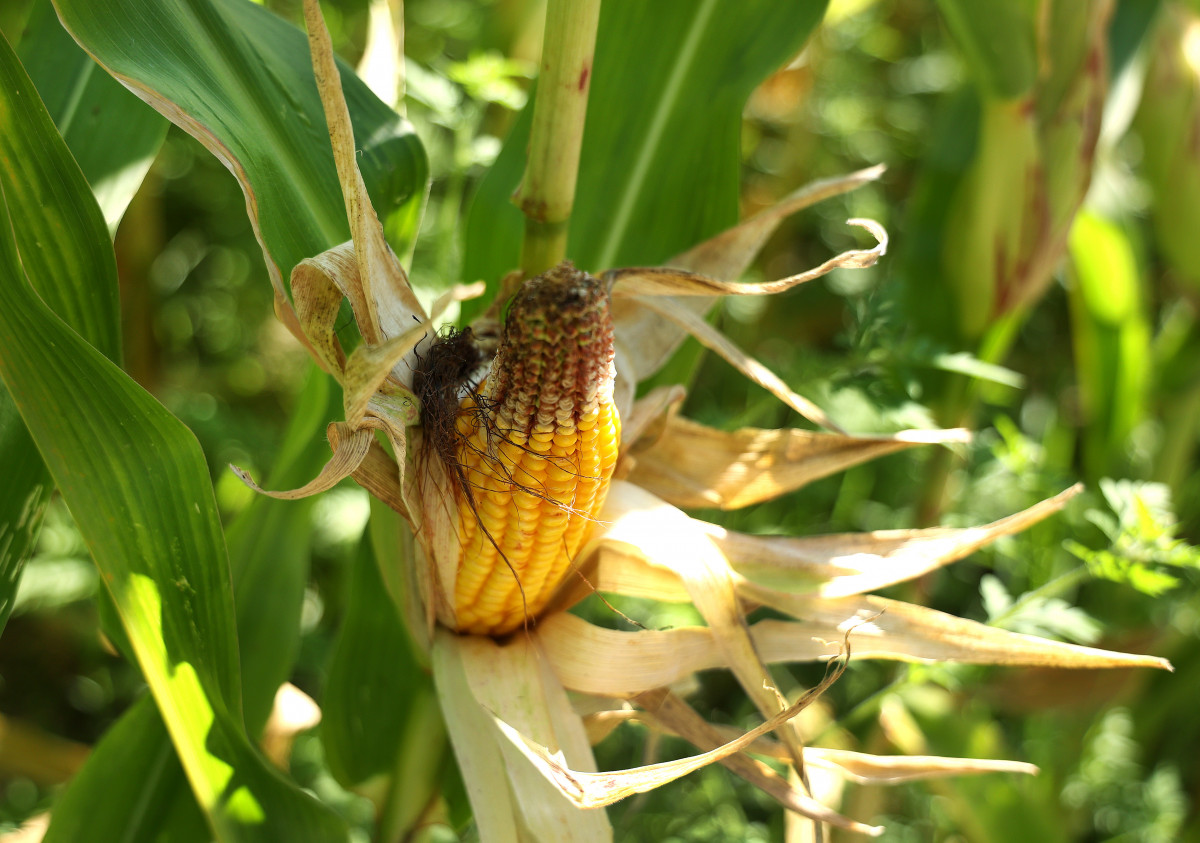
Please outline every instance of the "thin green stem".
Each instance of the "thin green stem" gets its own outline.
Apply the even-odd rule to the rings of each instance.
[[[542,273],[565,258],[568,225],[574,201],[601,0],[548,0],[542,59],[535,98],[527,168],[513,200],[527,218],[520,266],[527,277]]]

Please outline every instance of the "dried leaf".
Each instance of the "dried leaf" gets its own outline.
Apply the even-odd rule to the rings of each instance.
[[[437,321],[444,313],[451,303],[467,301],[482,296],[486,291],[486,285],[482,280],[469,284],[456,284],[449,290],[443,293],[433,304],[430,315],[431,321]]]
[[[369,428],[352,429],[339,422],[330,427],[341,426],[337,434],[330,434],[331,445],[335,448],[333,454],[316,478],[298,489],[285,491],[269,491],[262,488],[242,469],[231,464],[230,469],[248,486],[257,492],[277,499],[294,500],[318,494],[331,488],[355,471],[365,459],[374,440],[374,434]]]
[[[792,429],[779,430],[744,428],[731,433],[708,427],[678,416],[668,419],[663,434],[648,448],[635,450],[636,466],[628,479],[678,507],[735,509],[774,498],[849,467],[920,444],[962,442],[969,436],[964,430],[908,431],[886,436],[857,436]]]
[[[844,750],[809,746],[804,749],[805,768],[826,770],[854,783],[866,785],[892,785],[921,780],[990,773],[1005,773],[1035,775],[1039,773],[1038,767],[1030,763],[999,759],[962,758],[924,755],[901,755],[883,756]],[[649,725],[686,738],[663,717],[649,718],[634,710],[624,708],[593,711],[584,720],[597,723],[597,734],[606,735],[619,724],[634,719],[646,721]],[[786,762],[790,759],[788,751],[783,745],[767,736],[762,736],[747,748],[745,752]],[[711,725],[715,736],[720,744],[737,737],[741,731],[729,726]]]
[[[998,759],[957,758],[933,756],[880,756],[836,749],[807,748],[805,754],[806,764],[830,770],[855,783],[870,785],[890,785],[935,778],[992,773],[1011,773],[1029,775],[1038,775],[1038,766],[1029,763]]]
[[[669,267],[636,267],[611,270],[604,274],[605,279],[611,281],[613,298],[641,296],[705,296],[710,297],[726,295],[773,295],[825,275],[837,268],[864,268],[874,265],[886,251],[888,244],[888,234],[877,222],[864,219],[851,219],[848,224],[865,228],[877,239],[877,246],[867,250],[851,250],[837,255],[815,268],[773,282],[751,283],[717,279],[700,273]]]
[[[939,528],[822,535],[806,537],[756,536],[729,531],[714,525],[701,523],[738,573],[760,584],[786,592],[814,594],[825,597],[839,597],[862,593],[907,581],[962,558],[1001,537],[1017,533],[1058,511],[1083,488],[1078,484],[1023,511],[983,526],[959,529]]]
[[[758,251],[784,218],[819,201],[851,190],[878,177],[883,172],[883,167],[874,167],[843,177],[817,182],[796,191],[772,207],[664,263],[669,266],[727,281],[739,279]],[[621,371],[634,382],[646,379],[660,369],[686,336],[685,332],[634,300],[619,298],[613,301],[613,314],[618,348],[623,348],[633,366]],[[717,300],[705,297],[688,296],[673,302],[701,317]]]
[[[345,366],[345,355],[337,338],[335,329],[343,297],[350,296],[351,304],[357,315],[365,305],[361,300],[358,267],[352,242],[347,241],[316,256],[302,261],[293,268],[290,278],[296,318],[302,336],[314,351],[323,368],[332,373],[340,380]]]
[[[827,657],[835,651],[819,639],[837,639],[841,629],[856,624],[855,657],[930,662],[934,661],[1073,668],[1152,667],[1171,670],[1169,662],[1157,657],[1107,651],[1011,632],[915,605],[873,596],[855,596],[833,599],[784,594],[744,581],[739,590],[743,596],[794,617],[805,618],[802,622],[760,621],[751,630],[766,661],[803,661]]]
[[[716,647],[711,630],[706,627],[681,627],[668,630],[643,630],[636,632],[624,632],[597,627],[569,613],[558,613],[545,618],[538,627],[546,655],[555,673],[567,689],[612,698],[629,699],[656,688],[670,686],[697,671],[724,666],[723,656]]]
[[[580,808],[594,808],[612,804],[634,794],[654,789],[714,762],[727,758],[748,746],[758,737],[781,726],[798,713],[839,676],[844,667],[844,662],[818,687],[753,730],[713,750],[688,758],[626,770],[600,773],[572,770],[563,760],[497,717],[496,724],[512,742],[559,790]],[[876,835],[882,833],[882,828],[861,825],[840,817],[816,805],[814,809],[830,814],[829,821],[862,833]]]
[[[706,347],[715,352],[740,371],[749,379],[766,389],[801,415],[818,425],[835,431],[844,432],[827,414],[811,401],[795,393],[776,375],[755,359],[749,356],[699,315],[672,299],[635,298],[631,300],[657,313],[684,329]]]
[[[606,592],[667,602],[684,603],[690,602],[690,594],[682,579],[674,571],[648,563],[639,552],[612,545],[602,545],[588,552],[587,560],[577,569],[577,576],[566,579],[544,614],[566,610],[594,592]]]
[[[423,429],[411,428],[410,451],[414,465],[403,466],[404,500],[412,504],[412,528],[417,537],[422,558],[417,563],[431,572],[425,585],[431,590],[424,595],[431,630],[435,619],[440,619],[447,627],[454,628],[457,624],[453,596],[458,574],[457,565],[460,549],[458,529],[458,510],[444,464],[438,458],[429,458],[422,443]]]
[[[361,423],[367,411],[368,404],[391,375],[396,364],[407,356],[429,332],[425,325],[419,325],[376,346],[365,342],[353,351],[346,364],[343,381],[345,417],[352,426]],[[406,426],[419,423],[420,405],[415,395],[406,387],[395,384],[392,392],[393,404],[397,420]]]
[[[589,541],[589,547],[635,548],[636,552],[660,567],[674,572],[685,585],[690,599],[712,631],[712,646],[721,652],[724,661],[764,717],[773,717],[783,706],[783,701],[750,636],[729,564],[708,537],[687,515],[633,484],[615,481],[611,484],[601,516],[609,524]],[[793,748],[797,764],[800,758],[799,738],[786,726],[781,738]],[[589,552],[586,547],[579,557],[586,560]]]
[[[378,442],[372,440],[368,453],[352,474],[353,479],[373,496],[407,518],[408,510],[403,498],[398,466],[396,462]],[[339,446],[342,433],[336,424],[329,427],[331,446],[336,450]]]
[[[492,717],[482,709],[472,693],[459,644],[463,639],[439,628],[433,639],[431,662],[438,699],[473,812],[481,839],[503,843],[522,843],[520,809],[509,783],[508,765],[498,740]]]
[[[742,275],[780,223],[787,217],[828,198],[843,194],[878,179],[886,169],[883,165],[877,165],[846,175],[813,182],[794,191],[773,206],[671,259],[666,264],[723,279],[736,279]]]
[[[1152,667],[1170,669],[1169,663],[1157,657],[1113,652],[1013,633],[918,606],[876,597],[845,598],[834,600],[788,597],[767,604],[806,621],[760,621],[749,628],[756,647],[766,663],[814,661],[831,657],[838,651],[834,643],[853,626],[856,658],[913,661],[952,661],[982,664],[1032,665],[1068,668]],[[565,612],[545,619],[541,626],[546,654],[565,687],[586,693],[625,699],[654,688],[669,686],[698,671],[726,667],[709,627],[694,627],[626,632],[595,627]]]
[[[387,243],[379,220],[372,205],[358,167],[352,129],[329,36],[317,0],[305,0],[304,12],[317,84],[330,133],[334,158],[346,205],[360,276],[365,313],[358,313],[360,333],[367,342],[374,345],[409,331],[414,321],[427,322],[424,312],[408,284],[407,278]]]
[[[849,830],[869,834],[876,833],[875,828],[855,822],[831,810],[781,777],[765,764],[741,753],[722,758],[720,763],[776,800],[786,808],[805,817]],[[664,690],[639,695],[637,701],[647,710],[650,721],[687,740],[702,751],[718,748],[730,739],[728,732],[708,723],[677,695]],[[780,744],[773,742],[785,755],[778,760],[789,761],[789,752]],[[811,751],[805,747],[804,754],[806,764]],[[759,738],[749,749],[763,742],[766,738]]]

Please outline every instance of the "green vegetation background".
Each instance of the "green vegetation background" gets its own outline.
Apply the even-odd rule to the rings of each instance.
[[[761,87],[748,104],[743,132],[742,215],[757,211],[802,183],[881,162],[889,167],[883,180],[793,219],[773,238],[754,271],[765,279],[790,275],[854,244],[846,218],[872,216],[892,232],[894,252],[872,270],[840,273],[777,298],[731,301],[716,318],[729,335],[855,430],[890,430],[944,421],[951,369],[985,376],[971,424],[981,433],[948,467],[930,452],[896,455],[810,486],[779,501],[722,517],[738,529],[800,534],[911,527],[942,483],[946,505],[934,507],[933,520],[957,526],[992,521],[1084,478],[1089,492],[1064,515],[899,591],[900,595],[956,614],[1085,643],[1168,656],[1177,666],[1173,675],[854,664],[810,722],[833,746],[849,736],[868,750],[1007,757],[1038,763],[1043,774],[1031,780],[996,776],[881,792],[850,789],[846,813],[887,823],[886,841],[1200,841],[1200,725],[1193,700],[1200,683],[1196,554],[1184,541],[1200,542],[1200,497],[1193,453],[1198,423],[1186,400],[1197,395],[1195,287],[1156,245],[1142,139],[1134,131],[1106,139],[1093,178],[1136,261],[1137,319],[1150,330],[1143,356],[1131,362],[1144,379],[1120,434],[1086,399],[1087,384],[1115,377],[1103,360],[1080,354],[1078,272],[1065,261],[996,370],[925,317],[945,311],[945,287],[920,272],[914,250],[943,231],[932,222],[930,173],[964,167],[978,129],[969,76],[933,0],[837,1],[805,52]],[[277,447],[307,359],[273,317],[269,283],[234,180],[206,151],[174,128],[117,234],[127,370],[197,434],[211,465],[221,505],[231,518],[251,495],[224,467],[231,461],[255,471]],[[137,671],[109,654],[96,636],[95,573],[63,507],[52,507],[0,648],[0,723],[46,748],[42,765],[0,743],[0,831],[51,805],[56,785],[82,746],[93,743],[142,690]],[[460,279],[464,206],[525,100],[540,35],[537,3],[530,0],[407,0],[408,111],[430,155],[434,180],[412,274],[429,287]],[[783,818],[765,798],[717,767],[613,810],[618,840],[779,840]],[[294,683],[319,700],[340,618],[348,567],[367,515],[365,493],[351,485],[321,498],[313,509],[318,539]],[[713,357],[692,357],[688,415],[725,426],[796,424],[787,411]],[[318,736],[301,738],[292,757],[295,775],[349,815],[366,821],[366,801],[338,790],[324,765]],[[1113,61],[1145,61],[1158,3],[1123,2],[1112,25]],[[696,703],[714,720],[748,725],[754,718],[731,679],[705,676]],[[344,0],[324,5],[337,47],[353,63],[364,48],[366,3]],[[647,760],[640,742],[617,738],[599,747],[601,765],[626,766],[687,751],[668,740]],[[24,3],[9,2],[0,23],[15,42]],[[299,2],[266,2],[283,17],[299,20]]]

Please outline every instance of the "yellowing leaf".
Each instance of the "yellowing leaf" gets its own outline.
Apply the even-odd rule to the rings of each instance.
[[[317,0],[305,0],[304,11],[317,84],[329,129],[335,162],[349,220],[362,289],[363,312],[355,311],[362,336],[369,344],[378,344],[387,339],[396,337],[410,330],[414,319],[427,321],[423,310],[409,286],[406,276],[387,243],[378,217],[372,205],[358,167],[352,128],[328,31],[322,18]]]

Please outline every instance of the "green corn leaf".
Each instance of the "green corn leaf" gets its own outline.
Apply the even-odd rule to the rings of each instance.
[[[62,140],[29,79],[7,42],[0,36],[0,143],[0,185],[13,212],[13,232],[23,270],[41,298],[73,328],[113,360],[120,357],[116,261],[100,211],[90,196],[85,179]],[[5,466],[5,480],[0,485],[0,630],[11,612],[23,562],[33,545],[43,509],[52,487],[51,480],[6,389],[0,388],[0,465]]]
[[[167,121],[102,70],[65,32],[49,0],[38,0],[16,50],[45,104],[96,196],[111,236],[166,138]]]
[[[106,70],[137,90],[148,102],[215,153],[239,180],[277,292],[283,293],[286,279],[295,264],[349,238],[349,230],[304,33],[249,0],[55,0],[63,25]],[[374,203],[397,254],[406,254],[416,230],[428,176],[427,158],[410,125],[372,94],[347,66],[341,65],[342,83],[360,151],[358,162]]]
[[[198,799],[218,840],[344,840],[345,825],[328,810],[280,777],[251,746],[242,723],[241,693],[228,562],[206,463],[192,434],[53,312],[30,284],[14,235],[7,183],[0,218],[0,374],[87,543]],[[43,215],[51,219],[66,208],[87,207],[92,194],[80,187],[74,194],[45,200]],[[8,135],[30,135],[37,124],[19,113]],[[96,270],[80,279],[98,287],[103,274]],[[11,78],[12,53],[4,50],[6,76]]]
[[[47,843],[79,840],[84,828],[95,839],[154,840],[164,833],[172,842],[209,838],[169,737],[151,698],[136,703],[102,739],[55,807]],[[227,530],[239,636],[245,714],[250,735],[260,734],[278,686],[290,671],[298,644],[300,611],[308,570],[312,501],[286,502],[258,495]],[[297,486],[317,471],[328,456],[328,446],[316,432],[341,404],[325,376],[314,367],[297,402],[268,483],[282,487]],[[130,787],[115,786],[113,782],[130,782]]]
[[[669,0],[648,6],[638,0],[606,0],[601,9],[574,215],[571,221],[568,257],[590,272],[623,265],[655,265],[738,221],[740,114],[753,87],[798,52],[824,13],[826,0],[780,3],[757,0]],[[509,200],[523,173],[531,104],[476,194],[467,222],[464,279],[493,283],[518,264],[524,218]]]

